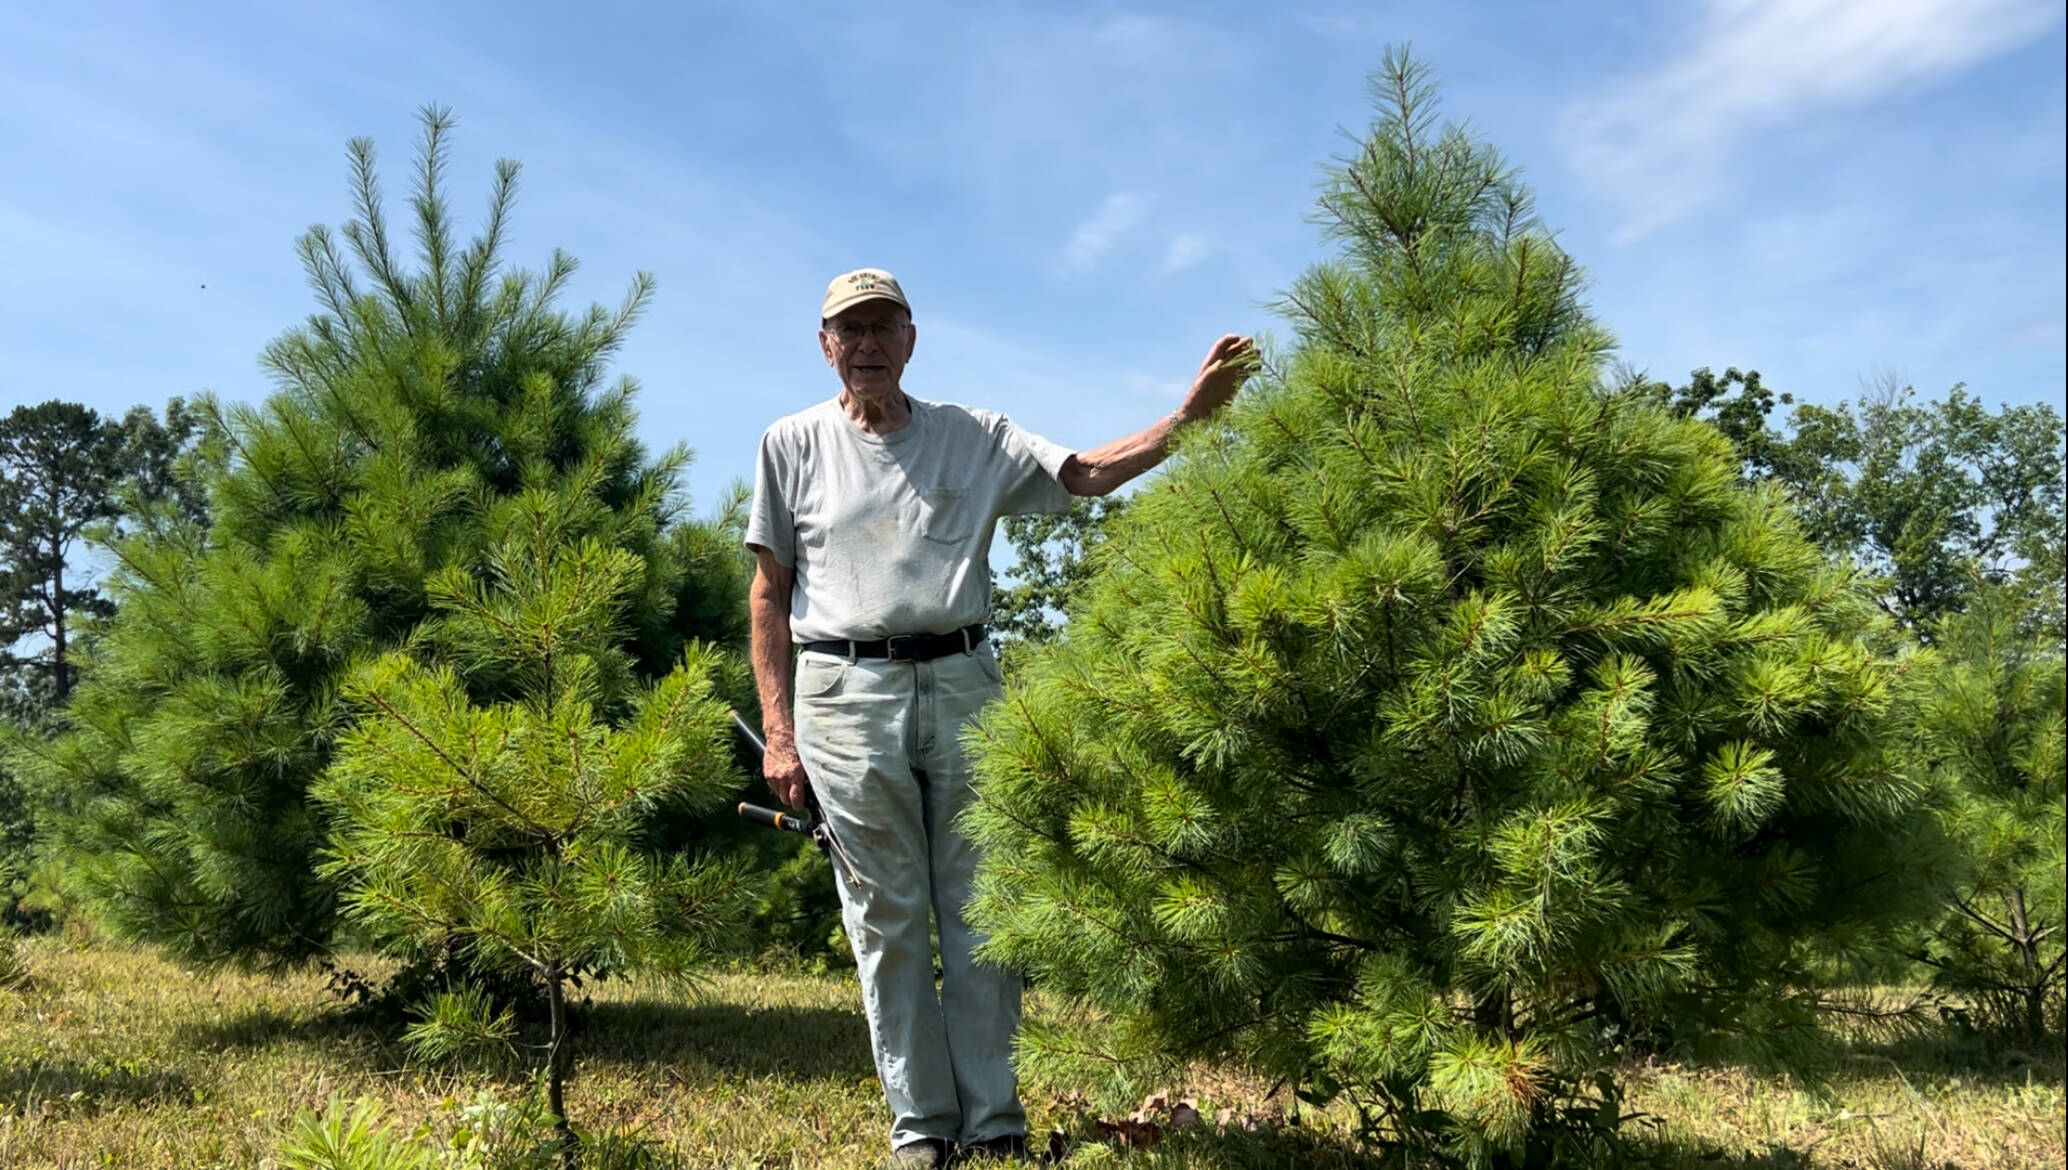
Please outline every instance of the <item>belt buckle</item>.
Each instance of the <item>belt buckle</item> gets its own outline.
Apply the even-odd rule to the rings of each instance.
[[[915,636],[911,635],[888,636],[885,640],[886,661],[896,661],[913,660],[900,653],[900,644],[912,642]]]

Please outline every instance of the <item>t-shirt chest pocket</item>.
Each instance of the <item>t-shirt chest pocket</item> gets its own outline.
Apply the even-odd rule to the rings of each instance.
[[[920,490],[919,529],[923,537],[929,541],[941,545],[959,546],[971,542],[981,522],[979,493],[966,488],[956,487],[933,487]]]

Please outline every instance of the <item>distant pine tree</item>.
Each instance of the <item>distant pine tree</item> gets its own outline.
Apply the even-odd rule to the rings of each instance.
[[[1242,1060],[1293,1080],[1312,1098],[1348,1093],[1373,1137],[1477,1163],[1586,1157],[1619,1119],[1612,1052],[1633,1028],[1786,1057],[1812,1048],[1827,955],[1863,955],[1919,904],[1935,838],[1885,720],[1906,686],[1904,662],[1881,651],[1873,601],[1803,537],[1779,490],[1747,488],[1725,437],[1603,381],[1610,340],[1582,309],[1580,272],[1532,216],[1527,194],[1494,151],[1454,125],[1440,130],[1420,67],[1389,58],[1374,133],[1330,178],[1321,207],[1343,256],[1309,271],[1285,298],[1296,340],[1220,424],[1185,436],[1179,461],[1112,526],[1063,643],[1027,648],[1014,684],[973,733],[982,796],[969,825],[985,852],[974,909],[994,957],[1096,1007],[1085,1028],[1030,1024],[1022,1040],[1026,1067],[1058,1077],[1197,1056]]]
[[[616,666],[632,678],[656,678],[681,663],[686,638],[739,639],[745,587],[737,557],[713,526],[683,520],[676,487],[686,451],[649,458],[632,437],[631,380],[605,385],[607,365],[651,292],[643,273],[620,308],[569,316],[554,306],[576,263],[557,251],[543,273],[504,270],[501,250],[519,168],[499,162],[483,232],[462,247],[455,239],[442,182],[451,116],[429,108],[412,198],[420,267],[407,270],[391,239],[369,141],[350,144],[355,215],[337,234],[316,226],[298,244],[320,311],[267,348],[263,361],[281,389],[260,408],[235,407],[215,419],[227,458],[207,486],[212,526],[168,526],[118,543],[108,589],[119,608],[64,716],[70,729],[52,742],[19,741],[13,755],[43,807],[44,855],[60,863],[78,894],[119,935],[158,942],[192,962],[300,961],[325,951],[337,926],[338,890],[315,869],[329,824],[309,792],[352,724],[343,689],[362,661],[418,646],[454,575],[494,578],[507,527],[501,510],[539,492],[581,503],[580,536],[614,558]],[[491,703],[535,694],[505,661],[489,656],[446,665],[470,702]]]

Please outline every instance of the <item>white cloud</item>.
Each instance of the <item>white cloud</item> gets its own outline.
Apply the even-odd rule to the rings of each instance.
[[[1184,234],[1176,237],[1171,241],[1165,257],[1164,268],[1165,273],[1180,272],[1195,266],[1204,260],[1211,251],[1210,243],[1205,237],[1194,234]]]
[[[1710,0],[1699,30],[1688,50],[1649,73],[1626,78],[1568,108],[1564,120],[1569,164],[1604,191],[1627,202],[1628,217],[1616,235],[1622,242],[1640,237],[1691,210],[1716,191],[1737,147],[1761,133],[1796,122],[1817,109],[1863,106],[1902,89],[1966,69],[2033,39],[2058,21],[2062,8],[2051,0]]]
[[[1148,196],[1132,193],[1117,193],[1107,197],[1095,212],[1076,227],[1064,251],[1062,263],[1065,272],[1080,273],[1088,270],[1120,240],[1144,222],[1153,203]]]

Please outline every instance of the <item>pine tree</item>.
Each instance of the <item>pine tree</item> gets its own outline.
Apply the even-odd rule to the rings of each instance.
[[[606,479],[605,463],[593,460],[572,481],[538,465],[534,485],[489,510],[490,544],[478,578],[456,565],[439,570],[426,585],[435,616],[420,629],[413,652],[393,651],[364,668],[344,689],[348,705],[360,712],[312,795],[330,812],[331,840],[320,875],[341,889],[346,914],[389,952],[422,956],[459,944],[481,969],[521,963],[544,988],[550,1029],[544,1058],[547,1104],[572,1147],[563,1087],[570,1069],[568,984],[586,971],[641,968],[686,976],[739,917],[745,887],[739,868],[647,853],[636,845],[643,814],[659,806],[718,806],[735,786],[727,705],[712,692],[717,652],[693,646],[683,664],[655,683],[639,684],[623,644],[645,572],[639,556],[606,540],[611,510],[591,494]],[[436,1056],[485,1037],[506,1039],[512,1025],[472,988],[440,995],[411,1037],[419,1051]],[[478,703],[471,694],[485,679],[504,700]]]
[[[82,623],[112,611],[77,560],[76,551],[87,528],[119,515],[116,491],[122,472],[122,429],[81,404],[52,400],[40,404],[18,406],[0,421],[0,665],[12,673],[25,667],[47,676],[54,703],[66,701],[77,669],[70,650]],[[29,654],[17,652],[26,638],[34,647]]]
[[[17,740],[13,756],[43,807],[44,848],[91,910],[120,935],[157,942],[192,962],[299,962],[325,952],[337,924],[336,890],[314,868],[329,825],[308,794],[353,723],[341,691],[362,662],[412,645],[436,611],[435,581],[493,570],[499,507],[530,492],[581,492],[599,510],[587,538],[634,558],[617,637],[633,676],[658,678],[680,663],[687,636],[735,634],[734,603],[714,604],[709,592],[741,589],[736,561],[715,554],[713,527],[684,520],[676,486],[685,451],[650,458],[632,437],[631,379],[606,382],[608,364],[652,290],[641,273],[621,307],[570,315],[555,307],[576,263],[557,251],[543,272],[506,270],[501,251],[519,168],[499,162],[481,234],[459,244],[442,184],[451,116],[428,108],[411,200],[419,265],[409,269],[391,237],[370,141],[350,143],[354,216],[337,233],[315,226],[298,243],[319,311],[264,351],[279,390],[261,406],[210,409],[224,457],[206,485],[212,525],[163,524],[114,545],[110,589],[120,607],[65,715],[70,730],[51,742]],[[486,658],[455,669],[473,702],[519,698],[522,679]]]
[[[1829,955],[1875,954],[1920,897],[1934,851],[1930,822],[1884,723],[1908,683],[1865,590],[1804,539],[1779,490],[1744,486],[1727,439],[1604,378],[1610,340],[1581,307],[1581,274],[1532,216],[1527,193],[1490,147],[1437,120],[1421,68],[1393,57],[1377,84],[1381,116],[1362,149],[1332,173],[1322,217],[1343,255],[1307,272],[1284,299],[1295,337],[1220,424],[1185,435],[1177,462],[1113,526],[1063,644],[1030,650],[1014,684],[972,733],[982,793],[969,824],[985,855],[973,909],[993,957],[1092,1007],[1086,1027],[1029,1025],[1021,1051],[1029,1072],[1063,1077],[1199,1056],[1239,1060],[1358,1105],[1371,1137],[1477,1163],[1579,1157],[1620,1118],[1612,1051],[1633,1029],[1785,1059],[1812,1049]]]
[[[1978,1018],[1991,1032],[2034,1046],[2059,1035],[2068,1003],[2068,906],[2068,787],[2064,787],[2064,755],[2068,755],[2068,676],[2060,648],[2021,629],[2027,606],[2011,585],[1971,585],[1968,609],[1938,623],[1927,691],[1916,724],[1919,758],[1928,761],[1942,785],[1947,834],[1965,847],[1967,866],[1950,890],[1946,914],[1922,933],[1916,955],[1936,973],[1935,982],[1973,1003]]]

